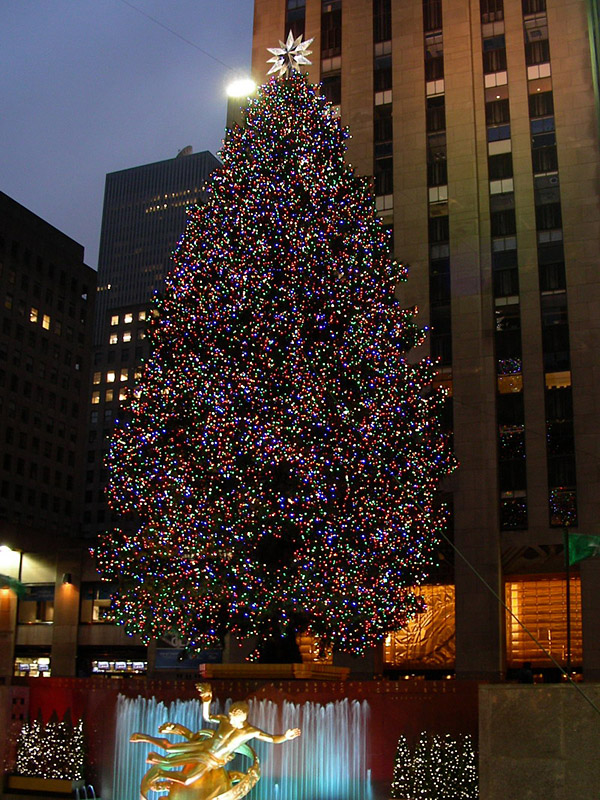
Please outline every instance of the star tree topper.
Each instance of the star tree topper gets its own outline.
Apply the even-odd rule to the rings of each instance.
[[[297,71],[300,65],[309,65],[312,63],[306,57],[313,52],[307,49],[314,39],[312,38],[302,43],[302,34],[295,39],[291,30],[285,43],[279,41],[280,47],[276,48],[267,48],[269,52],[274,54],[272,58],[268,59],[267,63],[273,63],[273,65],[267,74],[279,73],[280,77],[295,70]]]

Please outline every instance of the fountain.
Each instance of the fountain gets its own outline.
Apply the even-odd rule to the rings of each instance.
[[[324,705],[310,702],[299,704],[250,699],[249,718],[253,725],[268,731],[299,727],[302,731],[301,737],[279,748],[255,739],[252,744],[260,760],[262,776],[249,797],[253,800],[372,800],[370,776],[366,761],[369,703],[345,699]],[[153,747],[149,744],[131,744],[129,740],[133,733],[141,731],[155,731],[167,721],[174,721],[192,730],[214,726],[202,722],[201,704],[198,700],[176,701],[167,705],[154,699],[137,698],[133,699],[118,696],[114,778],[112,797],[116,800],[139,800],[141,778],[147,772],[146,755]],[[212,713],[225,713],[232,701],[226,701],[223,711],[213,704]],[[233,762],[233,769],[246,769],[247,764]]]

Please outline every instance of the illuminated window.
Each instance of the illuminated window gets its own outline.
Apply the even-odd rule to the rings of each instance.
[[[140,368],[135,371],[134,378],[137,382],[138,381],[140,380],[142,376],[142,372]]]
[[[101,381],[101,376],[102,376],[101,372],[95,372],[93,376],[93,384],[96,385],[100,383]]]
[[[132,331],[125,331],[123,334],[122,341],[125,342],[130,342],[132,337],[131,332]]]
[[[498,392],[501,394],[518,393],[523,391],[523,379],[521,374],[509,374],[507,375],[500,375],[497,380]]]
[[[124,315],[124,323],[127,324],[132,323],[133,319],[133,314],[130,312],[129,312]]]
[[[109,344],[113,345],[118,343],[118,335],[115,333],[111,334],[110,333]]]
[[[117,315],[113,315],[112,317],[111,315],[111,320],[110,322],[111,326],[115,326],[119,324],[119,316]]]
[[[124,387],[120,389],[119,394],[119,401],[123,401],[127,398],[128,394],[128,389]]]
[[[128,378],[128,369],[126,368],[122,368],[120,372],[120,381],[126,381]]]
[[[145,337],[145,332],[143,329],[139,329],[137,333],[137,336],[138,340],[143,340]]]
[[[106,377],[106,381],[109,383],[114,383],[116,379],[116,375],[115,371],[108,371]]]
[[[417,616],[402,630],[389,633],[385,639],[384,650],[384,660],[387,666],[410,669],[419,668],[445,669],[453,667],[455,658],[455,593],[453,585],[436,585],[430,586],[415,587],[413,591],[424,598],[427,610]]]
[[[38,323],[39,312],[37,308],[32,307],[30,310],[30,314],[29,316],[30,322],[34,323]]]
[[[111,389],[106,391],[105,397],[105,401],[107,402],[111,402],[113,400],[114,396],[114,391]]]
[[[563,388],[571,386],[571,374],[569,370],[564,372],[546,373],[545,378],[546,388],[548,389]]]
[[[566,579],[550,579],[540,580],[521,580],[507,582],[505,587],[507,607],[529,630],[534,631],[540,644],[560,663],[566,664],[567,656]],[[524,661],[529,661],[536,667],[551,666],[551,662],[514,618],[507,614],[506,618],[507,630],[507,665],[511,667],[520,667]],[[571,580],[570,593],[571,619],[571,663],[582,664],[581,587],[579,578],[574,576]]]
[[[91,400],[92,404],[98,404],[100,401],[100,392],[95,390],[92,394],[92,398]]]
[[[47,330],[49,330],[50,326],[51,320],[49,315],[44,314],[42,320],[42,327]]]
[[[146,312],[144,311],[140,311],[138,314],[138,321],[145,321],[146,319]]]
[[[50,664],[50,658],[39,656],[31,657],[19,656],[14,659],[14,677],[21,677],[27,676],[32,677],[50,677],[51,673]]]

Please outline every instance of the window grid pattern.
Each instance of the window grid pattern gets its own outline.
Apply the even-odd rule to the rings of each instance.
[[[548,496],[549,524],[554,527],[577,525],[577,505],[576,472],[572,404],[565,396],[570,394],[570,349],[565,262],[562,231],[562,214],[551,71],[551,58],[545,2],[525,0],[523,4],[523,20],[526,64],[529,92],[529,113],[534,191],[541,315],[543,366],[545,375]],[[560,387],[552,376],[563,375]]]
[[[533,634],[547,652],[551,655],[562,665],[567,664],[567,627],[566,580],[554,579],[543,580],[519,580],[507,582],[505,586],[505,597],[508,608]],[[506,633],[507,649],[507,667],[517,668],[527,661],[531,662],[534,667],[551,667],[553,662],[540,649],[514,618],[507,614],[507,629]],[[579,577],[572,577],[570,587],[571,662],[574,667],[582,664],[582,631],[581,586]]]

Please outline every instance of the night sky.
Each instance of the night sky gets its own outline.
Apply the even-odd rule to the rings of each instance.
[[[250,65],[253,0],[0,0],[0,144],[0,190],[85,246],[85,262],[96,269],[105,173],[174,157],[181,148],[191,144],[194,151],[218,151],[224,130],[226,114],[226,86],[233,78],[249,74]],[[149,15],[176,33],[169,32],[143,14]]]

